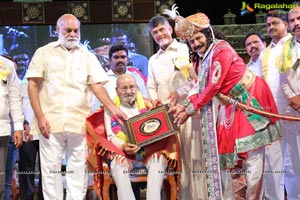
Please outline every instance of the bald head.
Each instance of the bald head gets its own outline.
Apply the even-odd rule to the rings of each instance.
[[[57,27],[60,27],[64,24],[68,22],[74,23],[78,23],[79,27],[80,26],[80,22],[77,18],[77,17],[71,14],[65,14],[61,16],[57,21]]]
[[[130,82],[135,84],[136,86],[137,84],[135,79],[132,75],[128,74],[123,74],[119,76],[118,77],[116,81],[117,88],[125,82]]]

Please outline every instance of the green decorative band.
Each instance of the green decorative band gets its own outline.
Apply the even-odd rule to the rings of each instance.
[[[197,111],[193,105],[189,100],[188,102],[187,102],[184,104],[185,108],[185,110],[189,116],[190,116],[194,115]]]

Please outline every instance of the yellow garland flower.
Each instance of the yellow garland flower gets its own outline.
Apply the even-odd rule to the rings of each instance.
[[[126,134],[122,131],[119,131],[116,135],[116,136],[125,142],[128,143],[128,138]]]
[[[179,69],[182,74],[185,78],[188,78],[189,76],[189,68],[193,67],[192,66],[190,62],[189,63],[189,58],[183,57],[179,57],[175,59],[174,62],[176,68]]]
[[[6,81],[7,80],[7,76],[11,73],[10,67],[7,66],[7,64],[6,66],[4,62],[0,62],[0,80]]]
[[[122,131],[119,124],[113,126],[114,123],[117,123],[116,119],[113,116],[112,118],[112,129],[114,133],[115,133],[117,137],[123,140],[123,141],[127,143],[128,142],[128,138],[126,134]],[[140,92],[137,92],[136,99],[137,105],[140,113],[146,112],[147,110],[146,106],[145,105],[142,95],[141,96]],[[120,108],[121,102],[121,101],[119,97],[120,96],[116,96],[113,101],[116,106],[116,107]]]
[[[292,60],[293,54],[292,54],[294,46],[294,37],[292,37],[283,44],[281,56],[278,56],[276,59],[276,63],[279,68],[279,72],[282,73],[284,73],[292,68],[293,65]]]

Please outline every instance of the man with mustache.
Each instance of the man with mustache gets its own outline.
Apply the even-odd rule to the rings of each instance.
[[[177,161],[178,155],[176,152],[178,145],[177,137],[174,135],[154,143],[148,145],[141,149],[137,145],[129,143],[127,134],[122,127],[115,120],[113,115],[105,110],[105,126],[107,138],[112,144],[109,145],[112,149],[110,153],[111,157],[110,169],[117,188],[117,195],[119,200],[134,200],[135,198],[131,185],[130,178],[130,170],[135,169],[136,165],[140,163],[141,160],[148,169],[147,182],[147,190],[146,199],[155,200],[161,200],[161,190],[166,167],[172,165],[171,162]],[[150,102],[146,103],[139,92],[135,77],[129,74],[123,74],[117,77],[115,90],[117,94],[114,99],[115,104],[125,113],[127,113],[128,117],[132,117],[145,112],[149,109]],[[118,150],[113,150],[116,146]]]
[[[15,148],[19,148],[22,144],[22,133],[24,129],[23,125],[24,117],[22,111],[22,100],[18,78],[15,69],[15,64],[9,59],[5,57],[0,55],[0,99],[1,97],[0,106],[0,156],[0,199],[3,200],[6,194],[5,195],[6,176],[12,176],[5,173],[6,171],[6,166],[7,162],[11,162],[11,160],[7,161],[8,147],[11,135],[13,138]],[[15,133],[12,135],[12,131]]]
[[[141,94],[144,98],[149,98],[148,92],[145,83],[143,79],[135,70],[131,70],[132,67],[127,67],[128,61],[128,50],[126,46],[122,45],[113,45],[110,49],[109,51],[110,69],[106,72],[108,76],[109,80],[110,81],[106,84],[104,86],[111,99],[115,99],[114,98],[117,94],[115,89],[116,87],[116,80],[120,75],[125,74],[129,74],[133,76],[136,80],[138,87],[139,90]],[[93,100],[92,111],[93,111],[97,110],[100,106],[100,102],[95,98],[93,98]]]
[[[271,92],[266,82],[261,78],[255,75],[247,67],[243,60],[229,43],[219,37],[220,33],[211,26],[209,18],[203,13],[197,13],[186,18],[176,15],[179,12],[174,12],[173,18],[176,22],[175,29],[177,36],[186,41],[195,53],[193,59],[195,66],[200,59],[202,63],[198,76],[198,81],[190,92],[184,104],[172,107],[169,111],[174,113],[175,123],[182,124],[190,117],[200,112],[199,124],[201,125],[200,132],[203,138],[205,146],[204,150],[206,171],[211,173],[205,173],[208,178],[207,187],[207,196],[211,199],[235,199],[239,198],[255,200],[262,198],[262,193],[264,150],[264,146],[269,144],[281,137],[277,119],[262,116],[252,112],[240,108],[235,104],[239,102],[268,112],[277,113],[277,109]],[[237,188],[233,184],[233,194],[231,190],[231,182],[225,177],[229,175],[237,176],[244,173],[246,176],[247,185]],[[218,108],[218,118],[216,115],[216,108],[212,101],[216,96],[220,101],[220,105]],[[212,172],[214,178],[209,178]]]
[[[91,113],[91,102],[92,92],[103,103],[116,118],[119,123],[123,124],[123,120],[127,120],[127,116],[117,108],[109,97],[103,85],[109,80],[95,55],[80,45],[80,22],[73,14],[64,14],[57,20],[56,29],[58,36],[58,41],[52,42],[44,46],[37,49],[30,63],[26,76],[28,80],[28,92],[31,104],[35,115],[32,121],[31,128],[31,134],[40,134],[40,151],[42,178],[43,194],[45,200],[63,199],[64,195],[61,168],[64,155],[66,153],[66,199],[85,199],[87,188],[88,173],[86,164],[87,148],[85,135],[86,131],[86,117]]]
[[[286,11],[280,10],[270,10],[266,15],[266,27],[268,35],[272,38],[271,42],[265,49],[261,54],[258,62],[261,62],[262,68],[262,76],[268,84],[271,90],[277,106],[279,113],[285,113],[287,106],[287,102],[285,97],[280,88],[280,76],[282,75],[279,71],[279,63],[280,59],[278,58],[282,51],[282,44],[293,36],[288,32],[288,20]],[[265,164],[264,169],[265,173],[264,178],[264,197],[267,199],[271,199],[284,200],[284,165],[285,151],[284,153],[285,140],[281,139],[273,142],[272,145],[265,146]],[[284,136],[286,129],[285,121],[281,120],[282,134]]]
[[[293,34],[293,37],[288,40],[283,44],[282,53],[279,58],[280,62],[279,71],[285,75],[281,76],[280,85],[285,97],[287,102],[289,105],[286,109],[285,114],[292,116],[300,116],[299,112],[300,110],[300,90],[299,86],[300,76],[299,59],[300,47],[299,43],[300,39],[300,7],[298,6],[291,9],[288,14],[289,28]],[[284,138],[286,142],[285,165],[285,186],[287,194],[287,199],[300,199],[300,189],[299,184],[294,184],[300,181],[300,127],[299,122],[289,121],[285,121],[285,133]]]
[[[17,69],[16,71],[19,79],[22,96],[23,110],[24,115],[26,122],[24,125],[25,132],[24,130],[23,143],[19,150],[19,159],[18,168],[20,173],[19,176],[19,185],[20,193],[19,195],[21,200],[27,200],[34,199],[35,187],[35,177],[37,173],[39,177],[38,184],[38,199],[43,200],[42,185],[40,169],[39,148],[39,134],[32,135],[30,129],[30,125],[34,114],[30,103],[27,89],[28,87],[28,82],[25,77],[30,61],[31,56],[28,50],[23,47],[19,46],[14,48],[10,53],[17,63]],[[37,169],[35,170],[36,163],[38,163]]]
[[[261,63],[257,61],[261,52],[266,46],[266,42],[264,37],[262,33],[258,32],[250,32],[245,36],[244,41],[246,51],[250,58],[249,62],[247,63],[247,67],[254,73],[259,76],[261,76]]]
[[[169,106],[173,106],[179,103],[183,103],[197,78],[198,69],[190,65],[188,46],[184,43],[179,42],[174,38],[172,37],[173,29],[167,19],[162,16],[155,16],[151,18],[148,27],[150,32],[154,40],[159,47],[159,50],[153,55],[149,59],[147,87],[151,98],[154,101],[159,99],[164,104],[169,104]],[[200,113],[197,113],[185,123],[180,125],[180,144],[182,168],[179,193],[179,199],[207,199],[206,190],[206,177],[204,173],[204,163],[202,137],[199,131],[200,127],[199,121],[200,119]],[[190,69],[188,74],[184,74],[184,68],[188,68]]]
[[[135,52],[128,51],[128,59],[130,63],[130,66],[134,67],[141,72],[141,73],[146,82],[147,79],[148,73],[148,58],[145,56],[141,54],[139,54]],[[127,48],[131,47],[130,46],[130,37],[127,31],[120,29],[118,30],[114,30],[111,35],[111,45],[116,45],[118,44],[123,45]]]

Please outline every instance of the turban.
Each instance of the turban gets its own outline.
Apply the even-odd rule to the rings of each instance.
[[[172,7],[172,10],[165,9],[163,13],[169,16],[173,19],[175,20],[175,31],[177,36],[182,39],[186,39],[190,38],[193,34],[197,32],[207,28],[210,27],[210,21],[208,17],[203,13],[200,12],[189,16],[185,18],[184,18],[178,14],[180,13],[177,11],[178,8],[175,3]]]

